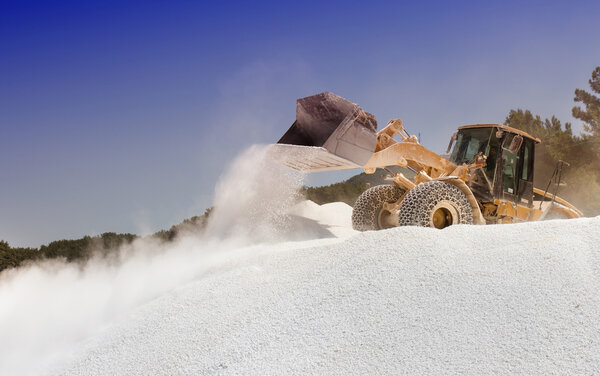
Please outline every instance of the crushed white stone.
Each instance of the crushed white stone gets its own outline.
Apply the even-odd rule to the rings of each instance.
[[[81,345],[73,357],[53,370],[54,375],[268,375],[318,374],[329,375],[402,374],[436,375],[445,374],[536,374],[600,374],[600,217],[592,218],[497,226],[455,226],[442,230],[410,227],[363,233],[345,232],[346,238],[253,246],[245,250],[243,258],[232,264],[207,272],[135,309]],[[297,209],[313,219],[326,218],[348,209],[340,205],[318,208],[307,202]],[[326,224],[327,228],[343,227],[340,223]]]

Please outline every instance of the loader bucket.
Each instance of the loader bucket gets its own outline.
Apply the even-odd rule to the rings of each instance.
[[[358,105],[330,92],[325,92],[297,100],[296,115],[296,120],[273,148],[274,158],[289,167],[304,172],[359,168],[367,162],[374,152],[376,145],[376,138],[377,122],[374,115],[364,112]]]

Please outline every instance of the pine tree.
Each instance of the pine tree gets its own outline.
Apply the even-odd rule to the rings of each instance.
[[[583,121],[584,123],[584,130],[592,136],[600,137],[600,98],[591,93],[589,93],[581,89],[575,89],[575,102],[580,102],[585,106],[585,110],[578,106],[573,107],[572,112],[574,117]],[[600,65],[592,73],[592,78],[588,81],[593,93],[600,94]]]
[[[580,136],[573,134],[571,124],[565,122],[564,127],[558,119],[554,117],[544,120],[539,116],[534,116],[530,111],[516,110],[511,110],[505,121],[507,125],[523,130],[542,140],[542,144],[536,146],[536,163],[534,177],[534,184],[539,187],[544,185],[549,178],[557,160],[561,159],[570,163],[570,167],[563,171],[563,177],[567,187],[561,188],[561,195],[576,205],[587,215],[598,215],[600,211],[600,165],[598,161],[600,157],[600,98],[594,94],[600,94],[600,67],[596,67],[589,82],[592,93],[579,89],[575,90],[575,102],[581,102],[584,108],[577,106],[573,107],[572,113],[574,117],[584,122],[584,133]]]

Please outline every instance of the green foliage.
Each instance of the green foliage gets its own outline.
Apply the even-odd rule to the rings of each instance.
[[[391,184],[386,179],[389,174],[386,170],[377,169],[375,173],[371,174],[362,173],[354,176],[343,182],[332,184],[327,186],[315,187],[303,187],[301,191],[306,198],[319,204],[341,201],[353,206],[356,200],[361,193],[365,191],[368,187],[383,184]],[[398,172],[401,168],[397,167],[391,167],[390,170],[394,173]],[[409,176],[413,173],[407,170],[402,171]]]
[[[575,146],[582,140],[572,134],[571,124],[566,123],[564,129],[561,123],[557,118],[553,117],[549,119],[542,120],[540,116],[535,116],[528,110],[520,110],[511,110],[505,121],[505,124],[514,128],[520,129],[543,141],[541,144],[536,145],[534,177],[534,185],[538,187],[545,186],[550,178],[557,160],[561,159],[569,162],[570,156],[566,151],[575,150]]]
[[[0,240],[0,272],[5,269],[17,267],[27,260],[31,260],[39,258],[39,254],[38,250],[31,248],[13,248],[5,241]]]
[[[302,192],[306,198],[319,204],[329,203],[330,202],[341,201],[353,206],[358,197],[366,188],[366,183],[355,183],[341,182],[321,187],[303,187]]]
[[[206,209],[202,216],[194,216],[188,219],[186,219],[181,223],[177,225],[172,226],[169,230],[162,230],[155,233],[151,236],[160,239],[164,241],[173,241],[179,234],[186,233],[199,233],[203,231],[206,226],[208,222],[209,217],[213,209],[211,206],[210,208]]]
[[[130,233],[120,234],[112,232],[107,232],[97,236],[85,236],[79,239],[54,241],[37,249],[33,248],[13,248],[5,241],[0,240],[0,272],[5,269],[18,267],[28,260],[35,261],[53,259],[63,259],[69,262],[83,262],[96,255],[104,256],[118,252],[120,248],[133,242],[138,236]],[[199,232],[205,228],[212,208],[208,208],[202,216],[196,216],[186,219],[182,223],[173,226],[168,230],[162,230],[152,235],[152,237],[166,241],[172,241],[180,234],[186,232]]]
[[[122,245],[129,244],[134,241],[137,237],[137,235],[128,233],[119,234],[112,232],[103,233],[100,237],[100,244],[96,243],[94,245],[99,245],[105,250],[115,249],[121,247]],[[92,238],[93,243],[96,238]]]
[[[95,254],[107,255],[108,253],[115,252],[122,246],[130,243],[138,237],[132,234],[117,234],[112,232],[108,232],[101,235],[92,237],[88,236],[79,239],[71,240],[62,240],[54,241],[46,245],[42,245],[39,249],[31,248],[13,248],[5,241],[0,241],[0,272],[5,269],[19,266],[28,260],[41,260],[62,258],[69,262],[78,261],[85,261]]]
[[[570,123],[561,124],[554,116],[550,119],[542,120],[540,116],[534,116],[529,110],[511,110],[505,121],[506,125],[523,130],[541,139],[542,143],[536,146],[534,177],[534,186],[545,189],[557,161],[562,160],[571,164],[562,172],[566,186],[560,188],[560,195],[575,205],[587,215],[600,215],[600,164],[597,160],[600,156],[600,98],[577,88],[576,92],[575,101],[584,103],[585,111],[576,105],[573,109],[573,116],[583,121],[586,134],[582,136],[574,135]],[[592,73],[592,78],[589,82],[593,91],[600,94],[600,66]]]
[[[590,144],[591,155],[587,155],[586,157],[597,160],[600,159],[600,98],[593,94],[600,94],[600,67],[596,67],[592,73],[592,77],[588,82],[592,90],[592,94],[579,88],[575,90],[575,102],[581,102],[585,108],[578,106],[573,106],[572,113],[574,117],[584,122],[584,127],[585,133],[583,137],[585,141]],[[596,163],[593,167],[600,176],[600,164]]]
[[[86,235],[82,238],[73,240],[62,240],[54,241],[46,245],[42,245],[39,250],[42,257],[46,259],[64,258],[68,261],[88,260],[94,253],[99,252],[105,255],[110,252],[118,250],[122,245],[129,244],[138,237],[133,234],[117,234],[113,232],[108,232],[98,236],[91,237]]]
[[[46,245],[42,245],[40,248],[40,252],[44,258],[49,259],[64,257],[68,261],[84,258],[87,258],[88,250],[91,240],[90,236],[85,236],[84,238],[73,240],[62,240],[54,241]]]
[[[581,89],[575,89],[575,102],[580,102],[585,106],[585,110],[578,106],[573,107],[572,112],[574,117],[583,121],[585,130],[589,135],[598,137],[600,134],[600,98]],[[593,93],[600,94],[600,65],[592,73],[592,78],[588,81]]]
[[[567,186],[560,189],[565,191],[565,197],[569,197],[575,205],[587,215],[592,216],[600,215],[600,174],[595,170],[591,168],[590,164],[583,164],[577,167],[573,166],[569,169],[565,180],[567,180]]]

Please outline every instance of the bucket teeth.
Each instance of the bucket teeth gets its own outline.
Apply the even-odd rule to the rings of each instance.
[[[306,173],[323,171],[360,168],[361,166],[353,162],[335,155],[329,152],[325,149],[321,147],[315,147],[284,144],[273,144],[269,151],[269,157],[277,162],[295,170]]]

